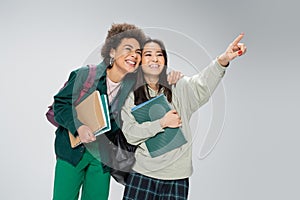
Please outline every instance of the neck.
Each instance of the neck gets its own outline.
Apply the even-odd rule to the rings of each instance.
[[[146,76],[144,77],[146,82],[149,86],[151,88],[156,91],[158,91],[159,87],[158,85],[159,77],[155,76]]]
[[[107,75],[110,80],[116,83],[121,82],[125,75],[126,74],[119,72],[121,71],[116,70],[116,68],[112,67],[114,68],[107,69]]]

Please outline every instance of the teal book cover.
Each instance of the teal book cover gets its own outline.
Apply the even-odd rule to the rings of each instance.
[[[96,134],[95,132],[95,136],[97,136],[101,134],[111,130],[111,128],[109,112],[108,104],[107,95],[103,94],[101,95],[100,96],[100,97],[102,105],[104,117],[105,123],[106,125],[103,129],[99,130]]]
[[[153,137],[148,139],[145,143],[151,156],[152,157],[156,157],[177,148],[181,146],[187,142],[180,128],[165,128],[164,131],[157,134]],[[135,118],[138,123],[142,123],[148,121],[154,121],[161,118],[171,109],[169,105],[165,96],[162,94],[156,97],[149,100],[132,108],[131,112]]]

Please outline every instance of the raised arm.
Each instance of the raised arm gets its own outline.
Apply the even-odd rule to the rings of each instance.
[[[220,82],[225,73],[226,68],[233,59],[246,53],[247,48],[243,43],[239,43],[244,36],[244,34],[240,34],[240,35],[232,41],[229,45],[225,51],[207,66],[207,67],[197,74],[191,77],[185,77],[179,80],[176,86],[173,91],[178,98],[178,105],[181,105],[181,107],[184,107],[184,112],[186,112],[190,115],[207,102]]]

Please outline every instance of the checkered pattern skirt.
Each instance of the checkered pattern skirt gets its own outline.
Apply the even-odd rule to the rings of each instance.
[[[124,192],[123,200],[186,200],[188,196],[189,184],[189,178],[174,180],[163,180],[151,178],[135,172],[133,172],[128,177]]]

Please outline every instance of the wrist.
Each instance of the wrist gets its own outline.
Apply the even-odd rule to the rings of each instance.
[[[163,118],[159,120],[161,128],[165,128],[166,127],[165,120]]]
[[[220,65],[224,67],[228,67],[230,62],[229,63],[228,58],[227,60],[223,54],[219,56],[217,56],[217,61]]]

